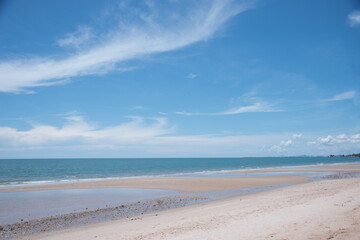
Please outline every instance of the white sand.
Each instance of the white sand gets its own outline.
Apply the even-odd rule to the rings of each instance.
[[[26,239],[70,240],[74,239],[105,239],[109,240],[128,239],[217,239],[302,239],[342,239],[347,240],[360,239],[360,178],[333,180],[312,182],[251,195],[213,202],[161,212],[140,217],[135,220],[126,219],[80,227],[31,237]]]

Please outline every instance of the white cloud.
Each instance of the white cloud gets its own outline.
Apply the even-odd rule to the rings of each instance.
[[[280,143],[280,147],[288,147],[292,145],[293,145],[293,141],[291,139],[286,141],[281,141]]]
[[[280,112],[281,110],[275,108],[266,102],[257,102],[253,104],[248,106],[244,106],[228,110],[218,114],[221,115],[229,115],[245,113],[252,112]]]
[[[348,16],[349,25],[352,27],[355,27],[360,25],[360,11],[355,11],[351,13]]]
[[[174,113],[180,115],[192,116],[207,115],[211,115],[213,114],[209,114],[203,113],[204,114],[200,113],[192,113],[184,111],[178,111]]]
[[[35,125],[29,130],[25,131],[21,131],[14,128],[6,127],[0,127],[0,140],[3,140],[2,145],[23,146],[49,145],[59,143],[65,143],[71,141],[79,141],[83,143],[103,143],[101,144],[109,143],[116,144],[138,142],[145,141],[154,137],[167,134],[173,131],[173,128],[167,127],[165,118],[152,118],[150,124],[147,119],[136,117],[132,117],[132,121],[114,126],[102,128],[84,121],[83,117],[78,115],[65,116],[66,122],[62,127],[56,127],[48,125]]]
[[[249,156],[267,155],[263,152],[259,152],[259,148],[270,145],[279,140],[285,136],[279,135],[243,135],[221,134],[185,135],[177,135],[175,126],[172,126],[168,123],[166,118],[150,118],[132,117],[130,121],[113,126],[108,126],[102,127],[96,124],[85,121],[81,115],[74,114],[68,114],[64,117],[65,121],[62,126],[56,126],[44,124],[33,125],[29,130],[19,130],[15,128],[4,126],[0,127],[0,152],[4,157],[6,153],[20,153],[38,150],[44,151],[53,149],[58,156],[63,154],[67,151],[83,151],[90,150],[92,151],[96,149],[106,155],[106,150],[114,150],[128,151],[137,156],[143,151],[159,154],[181,155],[194,156],[198,154],[203,156],[209,154],[216,154],[219,156],[229,155],[238,156],[242,155]]]
[[[87,43],[90,39],[94,37],[94,35],[91,28],[87,26],[79,26],[77,31],[75,33],[71,33],[67,34],[65,38],[59,39],[57,41],[58,45],[62,47],[73,47],[77,49],[78,49],[83,45]]]
[[[229,0],[215,0],[213,1],[205,1],[200,4],[196,4],[188,13],[175,13],[162,16],[155,19],[163,19],[158,23],[149,18],[143,19],[143,23],[135,22],[130,22],[122,23],[118,29],[114,29],[98,37],[97,43],[90,46],[85,50],[77,51],[72,54],[58,58],[50,56],[46,57],[40,57],[20,58],[11,60],[7,60],[0,62],[0,92],[20,92],[29,87],[46,86],[57,84],[63,80],[73,77],[95,74],[103,74],[108,72],[115,68],[118,63],[137,58],[147,55],[175,50],[200,41],[204,41],[208,39],[230,18],[252,7],[251,1],[236,2]],[[59,44],[64,46],[69,45],[76,46],[90,38],[90,30],[83,30],[83,33],[71,34],[66,38],[59,41]],[[174,19],[167,19],[166,16],[172,16]],[[182,17],[173,17],[182,14]]]
[[[272,151],[278,153],[284,152],[284,149],[281,147],[277,145],[273,145],[272,147],[271,145],[270,151]]]
[[[187,78],[192,79],[196,78],[197,76],[197,74],[191,73],[189,74],[188,74]]]
[[[296,139],[298,139],[302,137],[302,133],[297,133],[299,134],[294,133],[296,134],[293,134],[292,138],[295,140]]]
[[[185,157],[204,156],[231,156],[235,157],[244,156],[266,156],[318,154],[328,155],[335,153],[339,154],[356,152],[360,146],[360,134],[349,135],[341,134],[335,136],[317,137],[311,136],[304,140],[299,140],[301,134],[267,134],[249,135],[233,134],[229,133],[219,134],[177,135],[175,126],[168,123],[167,118],[153,118],[131,117],[129,121],[111,126],[101,126],[85,120],[82,116],[75,112],[63,115],[64,123],[60,126],[45,124],[34,125],[27,131],[5,126],[0,126],[0,153],[2,157],[37,157],[41,156],[64,157],[76,156],[83,157],[92,156],[95,151],[99,157],[154,157],[163,156],[167,157],[181,156]]]
[[[326,101],[339,101],[353,99],[355,96],[356,92],[354,91],[349,91],[342,93],[338,94],[333,97],[329,99],[324,100]]]
[[[139,105],[135,106],[134,106],[130,109],[134,110],[138,110],[143,109],[146,107]]]
[[[281,110],[274,107],[266,102],[260,101],[262,102],[257,102],[247,106],[243,106],[235,108],[230,109],[222,112],[214,113],[194,113],[183,111],[179,111],[174,113],[181,115],[193,116],[197,116],[224,115],[233,115],[246,113],[255,112],[281,112]]]
[[[292,135],[292,139],[284,140],[281,141],[279,145],[273,145],[270,149],[270,150],[278,153],[285,152],[286,152],[287,148],[294,146],[295,142],[302,137],[302,133],[296,133]]]
[[[337,145],[342,144],[356,144],[360,143],[360,134],[356,134],[351,136],[349,136],[345,134],[341,134],[336,136],[329,135],[325,137],[318,137],[316,141],[310,143],[313,144],[317,144],[329,146]]]

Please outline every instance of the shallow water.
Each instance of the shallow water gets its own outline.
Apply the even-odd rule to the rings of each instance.
[[[178,192],[166,190],[125,188],[106,188],[104,189],[82,189],[60,190],[35,191],[15,192],[10,192],[0,193],[0,224],[6,224],[16,222],[25,221],[31,219],[46,217],[58,214],[63,214],[77,211],[81,211],[115,206],[151,199],[174,195]]]
[[[0,185],[31,183],[38,183],[87,180],[130,177],[149,176],[174,175],[179,176],[189,174],[206,174],[224,170],[233,170],[299,166],[306,165],[329,164],[338,164],[354,162],[360,162],[360,158],[342,158],[310,157],[270,157],[265,158],[150,158],[134,158],[128,159],[124,158],[114,159],[0,159]]]

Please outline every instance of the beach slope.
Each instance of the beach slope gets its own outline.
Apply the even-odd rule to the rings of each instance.
[[[360,177],[359,178],[345,179],[311,182],[245,196],[211,202],[203,204],[165,211],[159,213],[146,215],[140,217],[107,222],[33,236],[29,239],[57,240],[70,239],[190,239],[330,239],[359,239],[360,233]]]

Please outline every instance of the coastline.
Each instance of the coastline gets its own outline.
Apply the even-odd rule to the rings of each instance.
[[[79,182],[56,184],[33,185],[21,186],[10,186],[1,188],[0,192],[40,191],[53,190],[78,189],[116,188],[135,188],[156,189],[173,190],[182,193],[206,192],[212,191],[227,190],[241,188],[266,185],[299,183],[312,180],[308,178],[300,176],[290,176],[274,176],[252,177],[184,177],[162,178],[158,177],[154,178],[134,178],[110,180],[95,181]]]
[[[129,178],[95,181],[76,182],[56,184],[44,184],[13,186],[5,186],[0,189],[0,194],[19,194],[25,198],[27,193],[39,196],[44,193],[56,198],[56,196],[66,197],[65,193],[70,191],[80,197],[80,208],[73,212],[65,212],[59,215],[47,215],[43,218],[29,218],[25,217],[23,221],[0,226],[0,238],[5,235],[7,239],[17,239],[22,236],[30,236],[45,232],[50,234],[54,231],[65,231],[98,224],[111,224],[115,221],[132,221],[140,219],[146,215],[154,213],[158,214],[169,209],[182,209],[194,204],[194,207],[230,199],[247,197],[264,194],[265,197],[270,191],[277,195],[281,189],[288,189],[290,185],[295,188],[318,182],[328,182],[339,181],[343,178],[359,179],[360,162],[351,164],[308,166],[299,166],[295,168],[273,168],[238,171],[249,175],[234,176],[234,171],[226,172],[218,172],[209,176],[183,177],[163,177]],[[117,199],[116,195],[106,195],[104,202],[96,207],[85,207],[88,200],[100,194],[119,191],[123,191],[122,194],[128,191],[135,190],[139,192],[150,191],[148,195],[144,195],[142,200],[129,196],[132,200],[124,204],[123,194]],[[320,172],[326,173],[314,179],[303,173]],[[170,191],[173,193],[161,196],[150,192],[153,191]],[[255,176],[250,172],[259,173],[272,173],[269,175]],[[46,209],[47,201],[54,202],[50,199],[44,199],[42,209]],[[119,200],[112,204],[108,203],[111,198]],[[80,195],[83,191],[92,193],[92,195]],[[325,189],[318,189],[319,195]],[[17,209],[14,204],[10,209]],[[29,205],[26,209],[33,209]],[[340,179],[340,180],[330,180],[328,179]]]
[[[135,219],[125,219],[90,225],[24,238],[25,239],[59,240],[66,239],[192,239],[232,239],[236,238],[249,239],[358,239],[360,223],[360,201],[358,197],[360,193],[360,178],[352,178],[327,181],[316,181],[245,196],[222,200],[164,211],[156,214],[148,214]]]
[[[70,164],[70,160],[79,161],[78,164],[84,165],[86,170],[87,161],[94,161],[90,164],[99,164],[99,159],[35,159],[37,163],[46,166],[44,170],[45,174],[40,174],[32,170],[24,175],[18,175],[12,176],[12,172],[16,172],[18,168],[26,170],[33,169],[31,163],[32,159],[19,159],[20,162],[5,170],[0,178],[0,189],[15,186],[22,186],[62,184],[82,182],[104,181],[124,179],[143,178],[153,178],[162,177],[166,178],[179,177],[199,177],[214,176],[218,174],[244,173],[247,171],[255,171],[260,174],[260,171],[269,172],[274,169],[294,169],[311,168],[316,169],[326,167],[328,172],[334,168],[341,169],[357,168],[360,169],[360,158],[340,158],[318,157],[314,159],[310,157],[294,157],[274,158],[275,159],[281,159],[282,164],[276,163],[269,166],[263,162],[259,164],[252,164],[249,160],[257,159],[261,161],[271,160],[272,158],[261,158],[193,158],[197,161],[202,161],[202,166],[206,160],[211,160],[212,164],[210,168],[207,167],[194,169],[185,165],[181,165],[181,170],[174,172],[170,166],[163,169],[165,159],[155,159],[161,165],[152,170],[141,169],[141,173],[133,171],[134,163],[126,162],[133,167],[119,168],[119,164],[130,159],[105,159],[106,167],[96,171],[91,174],[85,174],[77,169],[68,169],[69,171],[65,173],[60,170],[61,173],[53,172],[58,166],[55,164],[57,160],[62,161],[66,161],[66,169]],[[244,164],[238,162],[239,165],[228,168],[231,160],[238,161],[245,161]],[[154,159],[131,159],[136,160],[143,164],[149,164],[146,160],[150,161]],[[189,159],[181,159],[174,158],[167,160],[172,161],[184,160],[189,161]],[[113,163],[115,172],[107,171],[112,167]],[[6,159],[0,159],[0,163],[8,160]],[[218,164],[225,159],[224,165]],[[13,162],[3,162],[3,164],[10,164]],[[314,160],[314,163],[309,163],[310,159]],[[292,161],[292,163],[284,162],[286,160]],[[322,171],[312,171],[316,173]],[[147,165],[149,169],[152,166]],[[52,163],[47,166],[48,163]]]

